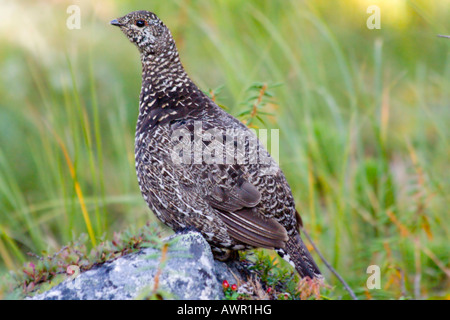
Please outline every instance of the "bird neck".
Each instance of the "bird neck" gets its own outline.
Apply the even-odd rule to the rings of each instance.
[[[204,104],[196,103],[205,99],[202,91],[194,84],[185,71],[181,63],[175,45],[172,50],[170,48],[164,54],[149,56],[141,54],[142,68],[142,85],[140,99],[140,109],[138,121],[138,127],[154,127],[156,124],[179,118],[201,109]]]
[[[145,52],[141,53],[142,73],[142,79],[143,89],[146,84],[148,89],[154,91],[168,86],[170,81],[176,81],[174,80],[185,81],[189,79],[180,61],[178,52],[173,42],[167,49],[160,53],[154,54]]]
[[[176,47],[173,50],[169,49],[158,55],[141,54],[142,70],[142,78],[141,99],[148,95],[147,100],[152,100],[155,98],[162,98],[168,95],[173,95],[182,90],[185,90],[185,84],[192,82],[186,73],[180,61]]]

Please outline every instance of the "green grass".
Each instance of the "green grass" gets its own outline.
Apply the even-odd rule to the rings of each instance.
[[[94,6],[88,1],[80,3],[82,17],[80,30],[68,30],[65,26],[69,1],[51,5],[30,0],[1,3],[3,27],[0,32],[0,266],[0,273],[20,269],[29,258],[26,253],[55,252],[84,233],[92,246],[131,225],[141,226],[154,218],[141,198],[134,171],[134,129],[137,116],[140,85],[140,63],[137,51],[109,21],[132,10],[143,9],[155,11],[172,30],[186,70],[203,90],[224,86],[216,98],[233,116],[244,112],[249,87],[255,82],[283,84],[271,89],[276,103],[265,105],[266,111],[275,115],[264,117],[264,127],[280,129],[280,164],[291,186],[306,228],[322,252],[361,298],[449,298],[449,193],[450,41],[435,35],[450,34],[448,15],[450,1],[296,1],[178,0],[150,3],[146,1],[103,1]],[[382,273],[380,290],[366,290],[366,268],[372,264],[380,265]],[[381,9],[381,30],[366,29],[366,7],[377,3]],[[328,297],[332,299],[350,298],[337,281],[319,261],[329,284],[335,287]],[[26,21],[17,29],[17,20]]]

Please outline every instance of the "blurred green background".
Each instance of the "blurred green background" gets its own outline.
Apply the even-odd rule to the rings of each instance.
[[[217,99],[233,116],[242,111],[247,89],[254,82],[283,83],[274,90],[276,103],[265,106],[275,115],[266,122],[267,127],[280,129],[280,164],[291,186],[306,228],[329,261],[348,282],[360,298],[450,298],[449,148],[450,98],[450,39],[440,38],[436,34],[450,34],[450,1],[362,0],[331,1],[293,0],[254,0],[76,1],[0,0],[0,274],[19,269],[29,258],[26,253],[54,252],[83,233],[89,234],[91,246],[131,225],[141,226],[154,219],[140,195],[134,168],[134,130],[137,117],[141,70],[138,51],[109,21],[133,10],[152,10],[169,26],[176,40],[183,64],[194,81],[204,90],[224,86]],[[381,289],[370,290],[366,288],[367,266],[376,264],[381,267]],[[77,4],[81,10],[81,29],[69,30],[66,26],[68,5]],[[378,5],[381,11],[381,29],[369,30],[366,25],[368,5]],[[333,289],[332,299],[350,298],[313,252]]]

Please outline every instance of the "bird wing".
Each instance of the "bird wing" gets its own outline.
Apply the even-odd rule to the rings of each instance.
[[[253,184],[248,181],[248,164],[208,164],[204,162],[202,164],[192,165],[192,170],[201,174],[204,194],[204,198],[211,207],[214,208],[219,218],[223,221],[227,228],[229,235],[236,240],[245,244],[257,247],[270,248],[284,248],[285,243],[288,239],[287,231],[278,221],[274,219],[261,214],[261,208],[257,206],[261,201],[261,193]],[[182,122],[173,123],[172,127],[178,129],[185,128],[190,132],[194,132],[194,126],[193,121],[184,119]],[[203,153],[210,145],[204,141],[202,143]],[[208,130],[208,124],[203,123],[203,130]],[[222,141],[226,141],[225,135]]]
[[[254,210],[245,208],[234,212],[225,212],[218,209],[218,215],[225,224],[231,237],[241,242],[252,246],[272,249],[275,248],[284,248],[288,238],[286,230],[281,224],[274,219],[265,219]]]
[[[257,188],[243,177],[244,173],[242,166],[236,165],[227,166],[223,165],[221,173],[214,175],[210,178],[215,178],[222,181],[213,180],[209,188],[209,193],[207,200],[211,206],[216,209],[219,217],[225,224],[231,237],[245,244],[257,247],[272,248],[283,248],[285,243],[288,239],[286,229],[279,222],[272,218],[268,218],[259,213],[258,206],[261,200],[261,195]]]

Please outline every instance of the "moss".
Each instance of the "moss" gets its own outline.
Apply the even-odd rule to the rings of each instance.
[[[238,281],[236,288],[224,283],[223,287],[224,291],[224,299],[229,300],[288,300],[329,299],[327,295],[333,291],[331,287],[327,286],[316,280],[306,279],[300,279],[297,273],[287,264],[278,257],[270,254],[265,250],[255,250],[253,251],[240,253],[241,262],[247,264],[250,271],[246,281]]]
[[[2,291],[8,292],[6,296],[12,298],[15,296],[18,298],[32,295],[46,291],[69,277],[74,277],[80,272],[85,271],[109,261],[111,261],[130,253],[135,252],[144,247],[149,247],[162,248],[164,244],[161,238],[159,228],[155,225],[147,225],[136,232],[131,229],[126,230],[120,233],[114,233],[113,239],[102,242],[89,252],[87,244],[89,240],[86,234],[82,235],[79,239],[68,244],[52,255],[40,256],[30,252],[31,261],[25,263],[23,268],[11,274],[11,279],[2,282],[4,287],[8,282],[8,288]]]

